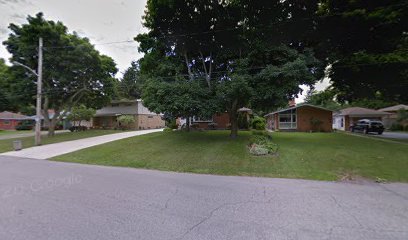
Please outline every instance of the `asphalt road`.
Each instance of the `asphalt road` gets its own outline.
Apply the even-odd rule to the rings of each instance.
[[[240,239],[244,240],[259,239],[348,239],[368,240],[379,239],[408,240],[408,184],[397,183],[389,184],[360,184],[278,179],[200,175],[84,165],[0,156],[0,239],[14,240],[61,239],[79,240],[146,239],[150,240],[161,239]]]

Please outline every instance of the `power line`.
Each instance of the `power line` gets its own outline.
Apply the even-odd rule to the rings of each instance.
[[[184,37],[193,36],[204,35],[223,32],[234,31],[242,31],[241,25],[229,28],[204,31],[196,32],[181,34],[162,34],[162,36],[154,36],[160,39],[166,38],[177,37]],[[337,16],[341,16],[345,14],[343,11],[338,13],[334,13],[320,16],[310,17],[306,17],[294,19],[288,19],[272,22],[267,26],[260,26],[263,28],[270,28],[276,26],[274,25],[279,25],[284,24],[288,22],[292,22],[308,20],[321,18],[325,18]],[[100,43],[91,44],[95,46],[102,45],[110,45],[114,44],[133,43],[136,41],[134,40],[125,40],[121,41],[116,41]],[[408,6],[408,3],[401,3],[399,4],[392,4],[385,6],[372,9],[369,11],[373,11],[381,9],[384,7],[393,7]],[[54,49],[75,48],[79,46],[72,46],[66,45],[68,46],[44,47],[44,49]],[[135,34],[137,35],[143,33],[140,32]]]
[[[371,63],[355,64],[351,64],[337,65],[336,68],[347,68],[355,66],[373,66],[398,63],[408,64],[408,60],[407,62],[399,61],[395,61],[393,62],[383,62]],[[187,74],[178,74],[180,75],[166,76],[153,76],[148,78],[151,78],[164,80],[168,79],[169,80],[174,80],[181,77],[188,78],[191,76]],[[63,93],[67,93],[67,89],[49,89],[47,90],[42,92],[42,94],[48,94],[52,93],[56,94]],[[263,67],[255,67],[249,68],[239,69],[240,71],[251,70],[262,70],[267,68],[271,66],[265,66]],[[14,95],[9,97],[13,98],[22,97],[27,97],[27,93],[22,91],[21,92],[17,94],[12,94]],[[285,70],[275,71],[274,73],[278,74],[283,73],[297,71],[304,71],[300,69],[295,70],[291,69],[292,70]],[[214,71],[213,73],[217,74],[218,73],[233,73],[229,70],[224,70],[226,71]],[[213,76],[212,75],[211,80],[219,80],[221,76]],[[245,73],[245,75],[255,76],[256,75],[260,73],[258,72],[256,73]],[[200,75],[196,75],[196,77],[205,79],[205,75],[199,74]],[[31,95],[33,96],[35,95],[34,91]]]

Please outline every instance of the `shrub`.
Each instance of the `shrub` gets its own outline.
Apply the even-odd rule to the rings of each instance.
[[[313,130],[318,131],[320,132],[321,130],[321,126],[323,123],[323,121],[319,119],[312,117],[310,120],[310,122],[312,126]]]
[[[194,123],[190,125],[190,128],[194,129],[198,129],[199,128],[199,124],[198,123]]]
[[[72,132],[74,132],[85,131],[89,129],[85,126],[73,126],[68,129]]]
[[[216,123],[208,123],[208,127],[209,129],[213,129],[213,130],[217,128],[218,124]]]
[[[257,156],[263,155],[267,155],[269,153],[268,149],[262,146],[255,144],[253,144],[250,149],[250,153]]]
[[[136,122],[135,121],[135,120],[134,116],[130,115],[122,115],[117,118],[118,122],[123,126],[120,127],[125,128],[130,128],[132,123]]]
[[[162,131],[165,132],[173,132],[173,129],[171,128],[166,128]]]
[[[391,131],[402,131],[404,128],[401,124],[395,123],[393,123],[390,128]]]
[[[264,149],[268,150],[266,154],[275,154],[278,150],[278,145],[272,142],[272,138],[271,134],[265,131],[261,131],[257,130],[258,131],[252,131],[252,135],[250,139],[251,144],[250,145],[250,153],[256,155],[266,155],[264,154],[260,154],[264,152],[263,148]]]
[[[260,130],[264,130],[266,126],[266,122],[265,118],[259,116],[255,116],[252,120],[251,125],[252,129]]]
[[[405,125],[404,127],[404,131],[408,131],[408,125]]]
[[[178,129],[178,126],[176,122],[176,119],[173,119],[167,122],[167,127],[171,129]]]
[[[238,125],[239,129],[247,129],[249,128],[249,124],[247,118],[247,116],[245,114],[239,113],[238,118]]]
[[[19,131],[20,130],[33,130],[34,126],[32,125],[19,125],[15,127],[15,130]]]

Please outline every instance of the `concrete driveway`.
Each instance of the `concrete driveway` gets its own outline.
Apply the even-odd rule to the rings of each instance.
[[[385,132],[381,135],[371,135],[374,136],[383,138],[396,139],[407,139],[408,141],[408,133],[398,132]]]
[[[200,175],[85,165],[0,156],[0,239],[26,240],[49,239],[79,240],[144,239],[152,240],[161,239],[240,239],[244,240],[259,239],[325,239],[364,240],[381,239],[408,240],[408,184],[397,183],[389,184],[358,184],[281,179]]]
[[[14,151],[2,153],[0,155],[7,156],[23,157],[39,159],[48,159],[57,156],[80,150],[86,148],[122,139],[151,133],[164,131],[161,129],[151,129],[149,130],[129,131],[120,133],[110,134],[82,139],[57,143],[38,146],[28,148],[18,151]]]

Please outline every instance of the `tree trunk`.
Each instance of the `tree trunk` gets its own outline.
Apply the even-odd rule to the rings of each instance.
[[[186,120],[186,126],[187,132],[190,132],[190,117],[187,117]]]
[[[51,137],[55,135],[55,128],[57,123],[59,119],[59,110],[55,109],[54,115],[53,117],[49,123],[48,130],[48,136]]]
[[[231,107],[229,111],[229,115],[230,119],[231,127],[230,137],[232,138],[236,138],[238,135],[238,112],[237,114],[238,108],[238,101],[236,98],[233,102]]]
[[[48,136],[51,137],[55,135],[55,124],[53,124],[51,123],[48,128]]]

